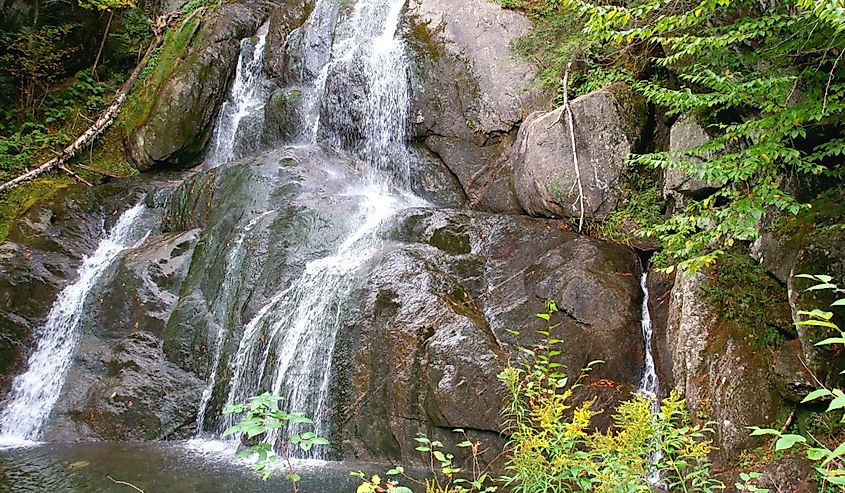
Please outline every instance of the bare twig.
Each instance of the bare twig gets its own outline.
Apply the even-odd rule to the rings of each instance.
[[[92,74],[95,79],[99,81],[97,74],[97,67],[101,57],[104,45],[107,39],[114,14],[114,9],[109,9],[109,17],[99,48],[93,64],[92,70]]]
[[[66,165],[62,164],[58,166],[58,168],[67,173],[77,180],[91,187],[93,186],[93,184],[86,180],[78,174],[73,171],[65,166]]]
[[[826,113],[828,103],[829,91],[833,81],[836,68],[839,62],[842,58],[843,54],[845,54],[845,50],[841,50],[835,61],[831,70],[825,87],[825,91],[823,100],[823,104],[822,113]]]
[[[573,160],[578,188],[578,203],[580,216],[579,219],[578,232],[582,233],[585,215],[584,194],[576,145],[576,141],[574,127],[574,115],[571,109],[568,93],[568,84],[571,67],[571,62],[566,65],[563,81],[563,108],[567,115],[567,124],[569,132],[572,151]]]
[[[117,480],[108,475],[105,477],[114,483],[127,486],[131,488],[140,493],[144,493],[144,491],[131,483],[125,481]]]

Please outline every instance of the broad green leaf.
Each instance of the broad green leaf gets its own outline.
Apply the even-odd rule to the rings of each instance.
[[[818,448],[809,448],[806,453],[807,457],[811,460],[816,461],[820,460],[826,456],[827,456],[828,452],[826,449]]]
[[[845,396],[839,395],[832,400],[827,410],[828,412],[833,411],[839,409],[845,408]]]
[[[814,345],[819,346],[837,344],[845,344],[845,337],[835,337],[831,338],[828,338],[818,342]]]
[[[827,389],[818,389],[809,393],[800,403],[805,403],[819,398],[824,397],[831,395],[831,392]]]
[[[800,435],[790,434],[785,434],[780,437],[777,441],[775,445],[775,449],[776,451],[788,449],[798,443],[806,443],[806,438]]]
[[[751,436],[772,435],[780,435],[780,432],[778,430],[762,428],[755,427],[751,427],[752,431],[750,434]]]

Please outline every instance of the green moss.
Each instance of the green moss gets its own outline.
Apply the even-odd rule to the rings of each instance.
[[[97,142],[91,153],[80,156],[82,162],[93,169],[101,171],[108,175],[122,177],[135,176],[139,172],[129,164],[123,146],[123,134],[117,129],[112,128],[107,131]],[[76,170],[81,174],[85,175],[93,180],[98,179],[101,175],[83,170]]]
[[[618,193],[619,202],[622,206],[610,214],[605,221],[591,224],[590,229],[594,236],[614,242],[629,245],[633,242],[634,237],[644,230],[665,222],[664,210],[666,205],[661,192],[659,179],[653,171],[630,167],[622,173]]]
[[[430,239],[429,244],[441,250],[450,254],[457,255],[466,254],[471,252],[470,238],[463,230],[463,228],[455,228],[443,227],[435,230]]]
[[[4,241],[8,235],[11,222],[24,213],[38,201],[49,198],[58,191],[69,186],[74,183],[73,179],[64,175],[56,175],[39,178],[21,185],[0,196],[0,241]]]
[[[437,37],[445,31],[445,23],[441,23],[437,26],[431,27],[431,22],[425,22],[417,17],[412,24],[410,34],[411,38],[418,46],[429,54],[434,62],[439,62],[441,58],[445,55],[445,47],[442,41],[438,40]]]
[[[124,130],[127,135],[138,127],[144,124],[149,116],[156,100],[156,96],[160,88],[187,54],[188,48],[197,33],[201,22],[200,18],[195,18],[183,25],[177,30],[168,31],[161,46],[156,51],[142,74],[143,78],[130,95],[118,119],[118,123]]]
[[[789,314],[786,289],[777,282],[772,276],[745,253],[739,250],[732,250],[723,255],[708,276],[708,281],[701,287],[701,293],[708,304],[718,309],[722,319],[735,322],[742,337],[755,349],[776,348],[784,342],[785,338],[784,334],[791,333],[791,321]]]

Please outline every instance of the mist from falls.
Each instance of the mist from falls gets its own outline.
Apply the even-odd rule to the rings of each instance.
[[[218,386],[218,368],[227,367],[230,378],[225,387],[225,405],[241,402],[266,390],[281,396],[284,410],[302,413],[314,420],[312,427],[321,437],[330,435],[329,395],[332,353],[355,272],[381,250],[379,228],[400,209],[426,204],[409,192],[411,158],[407,148],[409,93],[409,64],[404,44],[396,35],[405,0],[359,0],[352,11],[341,14],[338,0],[318,0],[307,22],[290,35],[290,56],[302,60],[296,87],[302,94],[296,145],[323,145],[348,154],[359,163],[360,183],[350,183],[344,195],[354,198],[358,208],[349,212],[345,233],[331,254],[308,262],[300,276],[277,290],[242,328],[221,326],[213,345],[212,367],[196,421],[200,437],[204,429],[216,435],[235,422],[235,416],[208,416],[208,407]],[[255,71],[250,74],[239,72],[237,79],[260,85],[265,78],[256,52],[265,41],[266,25],[249,56],[250,43],[243,43],[242,58],[251,57],[252,63],[239,63],[239,69]],[[243,239],[264,215],[252,219],[228,253],[226,271],[237,272],[243,257]],[[252,127],[241,128],[221,118],[216,136],[228,135],[222,145],[234,145],[243,138],[239,132],[252,131]],[[259,107],[248,99],[261,91],[248,89],[231,92],[234,99],[240,93],[246,101],[231,100],[232,107]],[[208,168],[224,162],[235,153],[224,146],[210,154]],[[236,340],[234,353],[225,361],[221,351],[228,332]],[[231,299],[229,282],[238,276],[228,274],[217,303]],[[309,457],[322,458],[326,452],[314,449]],[[267,438],[269,443],[277,443],[278,433]],[[236,131],[228,137],[229,127]]]
[[[60,395],[78,338],[88,297],[102,276],[122,251],[140,243],[149,235],[150,231],[140,219],[146,208],[142,201],[122,214],[109,233],[105,235],[94,252],[84,259],[78,273],[78,279],[63,289],[53,304],[46,321],[37,331],[38,343],[33,353],[29,356],[25,371],[14,379],[12,387],[0,409],[0,446],[21,444],[40,439],[40,433]]]

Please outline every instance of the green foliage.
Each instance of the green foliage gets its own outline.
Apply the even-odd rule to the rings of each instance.
[[[785,313],[780,316],[772,309],[777,306],[786,306],[785,290],[765,269],[755,262],[743,251],[732,249],[721,256],[708,275],[708,280],[700,289],[701,293],[710,306],[719,306],[722,319],[736,322],[740,327],[747,342],[755,349],[774,349],[780,346],[785,340],[781,332],[786,330],[790,325],[789,313]]]
[[[227,406],[223,411],[224,414],[244,414],[240,421],[223,432],[224,437],[235,434],[240,434],[249,440],[279,429],[291,424],[312,424],[311,420],[300,413],[289,413],[281,410],[278,403],[282,399],[267,392],[263,394],[249,398],[246,403]],[[301,478],[292,467],[287,448],[289,444],[307,452],[315,446],[328,445],[330,441],[310,431],[291,434],[282,445],[281,456],[276,453],[270,443],[258,443],[238,453],[236,457],[253,458],[257,461],[252,467],[264,481],[272,475],[275,466],[280,462],[284,462],[287,467],[286,477],[296,492],[296,484]]]
[[[69,56],[76,51],[76,47],[66,47],[62,41],[76,26],[71,23],[58,26],[40,26],[36,27],[26,26],[15,32],[0,32],[0,43],[4,47],[0,51],[0,72],[4,73],[15,85],[19,107],[22,113],[30,111],[47,91],[49,86],[62,78],[64,71],[64,64]]]
[[[384,473],[388,478],[382,486],[381,477],[377,475],[367,478],[362,471],[352,471],[350,475],[361,479],[362,483],[357,489],[357,493],[374,493],[386,491],[393,493],[413,493],[410,488],[400,485],[400,478],[407,480],[405,484],[415,484],[424,488],[426,493],[495,493],[498,488],[488,472],[489,467],[481,468],[479,461],[481,443],[471,441],[463,429],[455,429],[454,432],[460,434],[463,439],[455,446],[471,451],[471,468],[468,475],[456,465],[454,455],[444,451],[444,444],[437,440],[432,440],[421,434],[415,438],[417,445],[415,449],[424,455],[429,468],[431,478],[423,480],[416,479],[406,474],[404,466],[395,466]]]
[[[652,228],[665,221],[664,210],[666,205],[661,192],[659,180],[652,174],[640,168],[629,166],[623,171],[620,181],[621,185],[619,191],[622,207],[612,212],[605,221],[596,225],[596,235],[607,240],[630,245],[633,236],[644,228]]]
[[[522,8],[543,21],[526,42],[548,65],[542,79],[551,85],[562,78],[562,69],[571,61],[600,60],[607,80],[637,80],[633,84],[653,104],[670,115],[690,114],[708,123],[715,136],[709,143],[681,153],[656,152],[636,157],[635,163],[659,168],[677,168],[700,179],[725,184],[711,196],[689,201],[668,220],[645,230],[660,239],[670,260],[691,271],[713,262],[724,250],[736,242],[753,240],[758,234],[756,226],[767,209],[777,209],[794,215],[805,207],[781,188],[780,177],[790,174],[807,175],[839,175],[845,146],[842,129],[845,106],[845,64],[840,63],[845,47],[841,3],[798,0],[775,3],[762,9],[756,0],[703,0],[679,4],[663,0],[631,1],[600,5],[581,0],[504,0],[507,7]],[[557,24],[583,27],[577,36],[548,28]],[[595,72],[593,65],[575,63],[582,77]]]
[[[78,4],[84,9],[101,11],[116,10],[134,7],[135,3],[134,0],[78,0]]]
[[[601,362],[591,362],[576,382],[570,382],[561,365],[553,360],[560,352],[557,348],[562,342],[554,332],[558,325],[550,324],[547,329],[538,332],[545,339],[539,348],[522,350],[527,356],[527,362],[520,368],[509,366],[499,376],[508,390],[508,402],[503,414],[510,439],[507,483],[515,492],[558,491],[602,492],[650,492],[652,487],[648,479],[654,467],[663,473],[662,480],[671,491],[708,492],[723,488],[722,484],[710,477],[707,455],[713,450],[706,438],[709,428],[693,425],[683,400],[674,394],[663,401],[657,413],[652,413],[652,402],[640,395],[621,404],[613,417],[614,426],[605,433],[591,429],[591,419],[602,411],[592,410],[593,401],[572,404],[571,397],[591,367]],[[558,310],[555,303],[547,302],[546,311],[536,316],[548,322]]]
[[[191,0],[181,9],[181,14],[185,15],[190,13],[199,8],[204,7],[215,7],[220,4],[220,0]]]
[[[753,427],[751,434],[755,436],[770,435],[777,438],[775,450],[803,449],[808,459],[814,463],[814,467],[822,479],[820,491],[824,491],[828,485],[845,492],[845,440],[839,443],[827,444],[812,436],[808,437],[798,434],[789,434],[773,429]],[[815,343],[816,346],[845,346],[845,333],[832,321],[833,313],[818,309],[813,310],[797,312],[805,319],[795,323],[799,326],[821,327],[837,331],[838,335],[824,339]],[[845,392],[837,388],[822,387],[809,393],[801,402],[806,403],[821,400],[829,401],[826,407],[826,413],[840,415],[839,422],[845,424],[845,415],[841,414],[845,406]],[[806,289],[810,291],[831,290],[838,296],[845,294],[845,290],[832,283],[832,277],[825,275],[809,275],[803,274],[795,277],[807,278],[818,283]],[[830,306],[845,306],[845,296],[835,300]]]
[[[575,97],[599,89],[619,80],[633,80],[632,68],[622,64],[623,59],[605,43],[596,42],[582,33],[583,21],[577,12],[559,8],[555,2],[524,0],[500,0],[500,4],[505,7],[525,11],[534,21],[534,28],[526,35],[516,40],[512,47],[517,54],[537,65],[540,69],[537,77],[541,86],[554,90],[557,102],[562,102],[563,96],[562,78],[567,64],[574,62],[577,68],[571,75],[569,86],[570,97]]]

